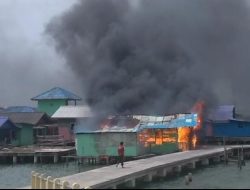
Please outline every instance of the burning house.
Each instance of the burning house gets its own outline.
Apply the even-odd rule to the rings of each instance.
[[[78,156],[92,156],[96,157],[104,155],[111,156],[117,156],[117,146],[122,140],[125,144],[126,148],[126,156],[130,157],[143,155],[152,153],[155,154],[165,154],[179,151],[180,149],[187,150],[194,137],[194,129],[198,124],[197,114],[176,114],[169,116],[147,116],[143,115],[121,116],[116,116],[108,118],[102,121],[98,128],[94,130],[86,130],[86,127],[82,126],[78,126],[76,129],[76,147]],[[81,125],[88,125],[88,123],[81,122]]]

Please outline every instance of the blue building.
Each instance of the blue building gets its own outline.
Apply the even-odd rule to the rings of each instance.
[[[0,146],[2,145],[9,144],[16,145],[18,144],[18,140],[17,135],[18,137],[18,133],[20,130],[21,129],[17,126],[7,117],[0,116]]]
[[[220,138],[224,137],[228,138],[243,137],[250,137],[250,120],[242,119],[235,111],[235,106],[231,105],[226,105],[228,106],[220,106],[210,112],[208,119],[205,123],[205,131],[206,137],[215,138]]]

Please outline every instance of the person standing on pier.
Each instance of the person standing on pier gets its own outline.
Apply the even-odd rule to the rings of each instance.
[[[122,143],[121,141],[119,146],[118,147],[118,151],[117,149],[118,152],[118,156],[119,156],[116,166],[117,168],[120,162],[123,169],[124,167],[124,155],[125,149],[123,141]]]

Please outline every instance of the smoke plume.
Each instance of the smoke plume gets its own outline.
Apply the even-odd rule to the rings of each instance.
[[[147,0],[139,1],[135,4],[125,0],[86,0],[80,1],[66,12],[53,19],[47,26],[46,31],[54,40],[56,49],[64,58],[82,82],[82,86],[87,98],[87,103],[101,113],[134,114],[160,114],[180,112],[188,112],[195,102],[202,100],[209,106],[220,103],[233,103],[247,111],[246,106],[249,102],[250,88],[247,88],[247,82],[250,78],[250,52],[250,40],[249,36],[250,20],[248,4],[242,0],[237,1],[233,0],[188,0]]]

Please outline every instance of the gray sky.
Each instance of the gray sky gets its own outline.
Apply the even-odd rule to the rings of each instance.
[[[83,60],[89,55],[83,57],[82,63],[75,58],[75,53],[79,51],[78,44],[73,44],[72,55],[67,53],[68,49],[61,48],[62,52],[66,53],[64,57],[68,58],[68,65],[62,57],[55,53],[54,46],[45,35],[44,32],[46,26],[54,16],[60,15],[71,7],[77,0],[0,0],[0,106],[30,105],[34,106],[36,102],[31,102],[31,98],[55,86],[59,86],[75,93],[83,98],[83,82],[86,82],[79,67],[72,67],[72,65],[80,65],[85,70],[86,61]],[[177,32],[179,37],[176,42],[182,42],[180,44],[187,54],[191,54],[195,58],[196,64],[192,71],[196,74],[202,76],[203,81],[209,81],[221,103],[236,104],[237,108],[250,112],[248,104],[250,103],[249,97],[250,89],[246,88],[249,80],[249,63],[250,57],[248,51],[250,46],[248,34],[250,30],[249,23],[250,16],[249,11],[246,5],[243,1],[230,1],[225,7],[227,1],[214,1],[207,8],[203,3],[197,4],[197,2],[190,3],[189,1],[178,5],[178,1],[169,1],[169,6],[164,6],[162,10],[163,15],[168,19],[165,8],[169,11],[171,19],[167,23],[171,23]],[[54,27],[54,39],[61,35],[74,33],[78,31],[72,30],[71,23],[75,22],[76,28],[81,28],[83,21],[89,19],[86,17],[81,17],[83,6],[80,10],[76,7],[64,17],[59,17],[55,23],[60,27]],[[129,22],[133,24],[135,19],[139,24],[143,24],[138,17],[137,13],[141,14],[141,20],[148,21],[145,26],[147,29],[147,23],[158,26],[158,20],[154,21],[157,17],[159,10],[161,10],[161,4],[152,4],[152,8],[148,7],[149,14],[144,8],[140,9],[136,12],[136,16],[131,16]],[[84,14],[92,15],[89,27],[92,28],[92,20],[97,14],[96,21],[104,24],[106,23],[101,21],[103,18],[105,22],[106,17],[98,18],[98,11],[102,11],[106,6],[100,7],[100,4],[95,4],[96,10],[86,9]],[[138,31],[143,34],[146,29],[142,29],[136,24]],[[126,37],[127,33],[121,30],[119,34]],[[130,32],[134,35],[134,31],[135,27],[132,25]],[[93,75],[98,77],[94,77],[93,83],[98,80],[99,75]],[[92,83],[89,82],[90,90],[94,89]],[[103,97],[103,94],[94,92],[89,94],[98,94]],[[91,35],[97,32],[89,30]],[[134,43],[129,36],[128,41]],[[72,45],[70,39],[65,40]],[[91,71],[91,67],[87,72],[87,76]],[[132,0],[133,4],[141,6]],[[70,58],[77,61],[74,64]],[[154,32],[151,32],[149,36],[153,36]],[[177,86],[173,86],[175,92]],[[148,47],[153,46],[150,42]],[[115,38],[109,38],[113,40],[118,40]],[[80,11],[79,15],[75,10]],[[75,19],[80,15],[79,20]],[[102,24],[97,24],[97,28]],[[146,17],[152,13],[152,16]],[[172,18],[171,14],[176,16]],[[59,38],[58,42],[63,39]],[[107,12],[111,12],[109,8]],[[199,70],[201,66],[203,70]],[[66,30],[59,30],[62,28]]]
[[[61,13],[72,5],[76,0],[0,0],[0,67],[0,106],[29,105],[37,105],[29,99],[55,86],[59,86],[68,89],[81,96],[83,95],[79,88],[80,84],[77,84],[77,80],[74,76],[69,68],[65,65],[64,60],[55,53],[53,46],[49,43],[48,39],[44,34],[44,27],[52,17]]]

